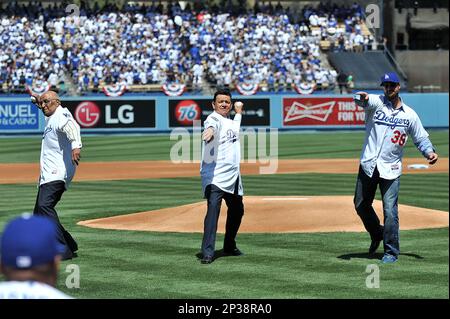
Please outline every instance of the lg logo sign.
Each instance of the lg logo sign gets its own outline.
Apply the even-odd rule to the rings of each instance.
[[[83,127],[91,127],[95,126],[98,122],[100,118],[100,110],[98,106],[94,103],[92,102],[84,102],[80,104],[79,105],[75,111],[75,117],[78,123]]]
[[[106,99],[100,99],[93,101],[73,100],[75,101],[64,101],[64,106],[70,110],[82,128],[91,129],[111,129],[134,128],[154,128],[156,123],[155,114],[155,100],[114,99],[108,98]]]
[[[105,111],[104,124],[108,125],[123,124],[133,124],[135,120],[134,107],[129,104],[125,104],[118,107],[113,107],[108,104],[104,106]],[[89,128],[97,125],[101,117],[101,111],[99,107],[94,102],[86,101],[88,102],[83,102],[78,105],[75,110],[75,117],[79,124],[83,127]]]
[[[133,105],[126,104],[119,107],[117,113],[117,118],[113,118],[115,117],[111,114],[111,106],[106,104],[105,109],[105,123],[108,124],[116,124],[120,123],[125,124],[132,124],[134,121]]]

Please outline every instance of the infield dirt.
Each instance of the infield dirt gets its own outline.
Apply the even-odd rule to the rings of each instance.
[[[199,163],[173,163],[169,161],[129,161],[125,162],[81,162],[73,181],[104,180],[116,180],[162,178],[170,178],[199,176]],[[299,173],[329,173],[342,174],[351,173],[356,175],[358,171],[359,159],[303,159],[301,160],[278,160],[276,174]],[[7,164],[0,164],[0,184],[6,184],[29,183],[37,182],[39,173],[39,163],[9,163]],[[449,167],[449,162],[448,158],[440,158],[436,164],[426,169],[408,169],[408,165],[415,164],[427,164],[426,160],[422,158],[406,158],[403,162],[403,173],[407,174],[448,173]],[[242,175],[256,175],[261,173],[261,168],[268,168],[268,164],[254,163],[247,163],[243,162],[241,166]]]
[[[253,233],[270,232],[322,232],[345,231],[365,231],[354,209],[351,196],[307,196],[303,197],[287,196],[276,197],[258,196],[244,196],[245,213],[240,231]],[[206,206],[204,201],[197,203],[153,211],[136,213],[94,220],[82,221],[77,224],[90,227],[114,229],[171,232],[202,232]],[[131,161],[127,162],[82,162],[78,168],[74,181],[149,179],[199,176],[199,163],[173,163],[169,161]],[[304,159],[302,160],[278,160],[276,174],[301,173],[321,173],[356,174],[358,170],[359,159]],[[402,230],[424,228],[449,227],[448,213],[440,211],[403,205],[399,205],[400,226]],[[39,173],[39,163],[22,163],[18,164],[0,164],[0,184],[36,183]],[[448,173],[449,163],[448,158],[440,158],[436,165],[423,169],[408,169],[410,164],[427,164],[423,158],[405,158],[403,174]],[[254,163],[241,163],[241,175],[258,175],[262,166],[267,168],[268,164]],[[218,232],[223,232],[226,215],[226,205],[223,203],[219,223]],[[374,205],[380,220],[383,220],[381,202],[375,200]]]
[[[356,232],[364,231],[363,225],[353,207],[353,198],[349,196],[279,196],[275,197],[265,196],[244,196],[244,202],[245,212],[239,232],[246,233],[327,232],[349,231]],[[169,232],[203,232],[203,221],[206,211],[206,202],[202,202],[151,211],[78,222],[79,225],[97,228],[112,229]],[[449,223],[448,212],[421,208],[405,205],[399,205],[399,215],[401,230],[407,230],[425,228],[448,227]],[[219,220],[218,232],[224,233],[227,206],[223,203]],[[375,200],[374,207],[382,222],[382,202]]]

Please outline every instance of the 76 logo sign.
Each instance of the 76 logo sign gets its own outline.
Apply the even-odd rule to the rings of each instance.
[[[182,124],[187,126],[192,125],[194,120],[200,120],[201,118],[202,111],[200,107],[195,101],[191,100],[184,100],[180,102],[176,105],[175,112],[175,117],[178,123]]]
[[[406,142],[407,136],[405,133],[401,133],[399,130],[395,130],[393,133],[393,137],[391,139],[392,143],[396,144],[397,143],[401,146],[403,146]]]

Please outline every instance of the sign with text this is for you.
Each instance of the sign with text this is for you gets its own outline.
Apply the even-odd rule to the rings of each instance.
[[[283,126],[287,127],[296,126],[343,126],[360,127],[364,126],[365,113],[363,109],[355,104],[352,97],[301,97],[299,98],[287,98],[283,99]]]

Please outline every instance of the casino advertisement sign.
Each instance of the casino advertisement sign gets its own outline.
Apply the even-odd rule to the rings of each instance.
[[[173,99],[169,101],[169,127],[192,127],[195,120],[201,120],[202,125],[205,120],[213,111],[211,99],[188,99],[178,100]],[[243,114],[241,126],[270,126],[270,99],[237,99],[233,101],[241,100],[244,104],[242,115]],[[235,113],[232,107],[230,114],[233,117]]]
[[[300,126],[350,126],[355,127],[364,126],[365,113],[362,107],[356,105],[351,97],[316,97],[302,97],[298,98],[283,98],[283,127]]]
[[[8,102],[0,101],[0,130],[18,130],[39,129],[39,114],[41,111],[34,105],[29,102]]]
[[[105,100],[83,101],[77,101],[63,101],[62,104],[69,109],[81,128],[142,128],[155,128],[155,100]]]

